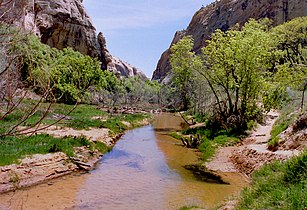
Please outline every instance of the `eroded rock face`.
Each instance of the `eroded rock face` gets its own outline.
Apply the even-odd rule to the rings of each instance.
[[[55,48],[60,49],[70,47],[82,53],[83,54],[98,58],[101,62],[101,67],[103,70],[110,69],[109,66],[114,66],[113,71],[122,75],[123,76],[135,76],[137,75],[144,76],[139,70],[135,71],[134,68],[122,61],[118,65],[118,59],[114,58],[108,51],[106,47],[106,41],[101,32],[97,38],[96,34],[96,30],[82,3],[83,0],[14,0],[11,5],[6,5],[7,8],[12,7],[15,2],[14,13],[10,12],[7,16],[14,15],[18,17],[21,17],[18,25],[27,30],[33,31],[36,35],[40,37],[43,43]],[[19,8],[24,6],[23,1],[25,2],[25,11]]]
[[[295,149],[300,151],[304,151],[307,147],[307,111],[306,111],[300,115],[297,120],[292,123],[288,128],[279,135],[280,140],[278,145],[278,149],[281,150],[291,150]]]
[[[211,34],[217,29],[226,30],[238,23],[241,25],[248,21],[249,18],[259,19],[267,17],[273,20],[275,25],[281,24],[296,17],[305,16],[307,15],[307,0],[220,0],[200,9],[193,17],[187,29],[176,33],[172,42],[171,46],[176,43],[185,35],[192,35],[195,41],[194,50],[195,52],[199,53],[201,48],[205,45],[207,39],[209,39]],[[169,48],[162,54],[152,78],[154,80],[163,80],[163,79],[171,69],[169,61],[170,52]]]
[[[125,77],[139,76],[144,79],[146,79],[146,76],[138,69],[130,64],[129,64],[110,54],[106,46],[106,40],[102,33],[100,32],[98,35],[98,41],[101,51],[103,63],[105,63],[105,65],[104,69],[106,69],[117,74],[121,75]]]

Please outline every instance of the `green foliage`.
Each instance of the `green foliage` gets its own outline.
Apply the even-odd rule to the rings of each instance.
[[[119,118],[115,117],[116,118],[111,118],[106,121],[102,122],[102,123],[101,127],[110,129],[112,131],[116,134],[118,134],[128,129],[128,127],[127,126],[123,124]]]
[[[263,106],[266,111],[268,111],[272,109],[279,109],[286,103],[290,100],[285,87],[280,85],[281,84],[271,84],[267,90],[264,90],[262,97],[263,102]]]
[[[60,52],[57,59],[57,64],[52,70],[52,76],[56,90],[55,92],[58,98],[67,103],[74,103],[81,100],[82,96],[86,94],[89,94],[88,90],[91,86],[95,87],[99,90],[105,87],[106,83],[103,72],[101,71],[99,62],[91,57],[82,55],[82,54],[71,49],[67,48]]]
[[[278,71],[275,76],[275,80],[282,84],[286,86],[291,86],[295,88],[302,87],[307,80],[307,43],[307,17],[300,17],[292,20],[279,26],[275,27],[272,31],[273,36],[278,40],[278,48],[282,53],[282,60],[278,66],[277,65]]]
[[[299,157],[294,157],[285,163],[275,162],[265,166],[252,174],[252,187],[244,190],[237,209],[276,209],[307,209],[307,176],[306,160],[307,154],[305,150]]]
[[[239,139],[236,137],[234,137],[230,136],[230,137],[226,135],[220,135],[216,137],[213,140],[213,142],[221,146],[232,145],[236,145],[234,144],[239,143],[240,139]]]
[[[97,106],[81,104],[79,105],[78,105],[74,111],[68,115],[74,119],[90,118],[95,117],[100,117],[108,115],[106,114],[108,113],[104,112],[97,108]],[[53,108],[55,113],[60,114],[65,114],[73,108],[75,106],[65,104],[61,103],[63,104],[56,103]]]
[[[270,139],[267,144],[268,145],[268,149],[272,151],[276,151],[278,149],[279,141],[280,141],[279,137],[275,137],[271,139]]]
[[[201,123],[202,122],[206,122],[207,121],[209,117],[208,114],[205,114],[197,113],[193,115],[193,120],[194,118],[195,122]]]
[[[181,207],[180,210],[187,210],[200,208],[197,206],[183,206],[185,207]]]
[[[139,122],[145,119],[146,118],[150,118],[150,115],[148,114],[122,114],[124,115],[120,115],[119,118],[124,121],[132,124],[133,127],[137,126]]]
[[[202,143],[200,144],[198,148],[202,153],[203,154],[202,156],[202,160],[205,161],[212,157],[215,154],[216,148],[213,144],[213,142],[206,138],[203,138]]]
[[[199,147],[197,148],[203,153],[202,158],[202,160],[205,161],[212,157],[215,153],[218,147],[223,146],[227,146],[234,145],[239,142],[240,142],[240,139],[236,137],[232,137],[225,135],[218,135],[213,139],[211,140],[205,137],[202,138],[202,141]]]
[[[248,122],[247,123],[247,130],[252,130],[256,127],[257,123],[255,121],[251,120]]]
[[[110,151],[111,149],[105,144],[101,142],[96,142],[94,148],[98,150],[100,153],[104,154]]]
[[[126,103],[135,105],[137,103],[142,103],[147,102],[155,104],[158,104],[161,96],[160,95],[160,90],[162,85],[160,84],[156,81],[150,81],[148,80],[146,81],[140,77],[136,76],[137,77],[124,78],[123,80],[123,84],[125,91],[125,99]]]
[[[52,116],[56,114],[63,116],[65,115],[72,110],[73,110],[68,116],[68,117],[72,119],[67,120],[63,120],[58,124],[63,124],[67,127],[71,127],[72,128],[81,130],[82,129],[98,128],[102,126],[102,121],[98,119],[94,119],[94,117],[107,117],[107,113],[104,112],[100,110],[95,106],[82,104],[77,106],[75,110],[73,105],[61,104],[54,104],[51,109],[50,113],[43,121],[43,123],[48,124],[50,124],[56,121],[56,119],[51,119],[53,118]],[[38,112],[28,120],[27,120],[25,125],[31,125],[31,122],[36,122],[36,119],[32,119],[35,118],[40,118],[41,116],[42,115]],[[40,109],[44,110],[47,104],[43,104],[42,108]]]
[[[41,43],[37,37],[33,35],[24,34],[25,38],[25,42],[19,42],[14,45],[14,53],[19,53],[23,55],[24,59],[24,66],[22,72],[22,79],[28,82],[29,86],[33,87],[33,89],[41,93],[48,91],[50,91],[52,79],[52,69],[56,64],[57,58],[59,51]]]
[[[193,39],[191,36],[187,36],[182,38],[178,43],[172,46],[171,51],[170,63],[172,67],[173,72],[173,76],[172,81],[175,87],[175,93],[179,95],[181,102],[183,105],[183,110],[187,110],[191,102],[192,93],[193,89],[193,83],[194,79],[193,76],[195,69],[201,67],[201,62],[199,57],[192,51],[193,47]]]
[[[193,39],[189,36],[185,37],[171,48],[171,64],[174,76],[174,89],[180,93],[182,101],[187,101],[189,106],[196,113],[205,111],[210,115],[211,125],[224,129],[246,130],[248,122],[253,121],[261,122],[263,117],[263,113],[273,108],[279,108],[290,100],[289,93],[290,87],[294,90],[304,90],[306,86],[307,65],[306,61],[307,51],[306,47],[307,27],[307,17],[301,17],[288,22],[272,29],[271,22],[267,19],[256,21],[251,19],[242,27],[237,26],[225,32],[217,30],[212,34],[211,39],[207,41],[207,46],[202,49],[202,55],[198,56],[192,51],[193,47]],[[214,106],[205,102],[215,100]],[[204,80],[199,80],[200,74]],[[204,109],[203,106],[212,106]],[[302,96],[302,107],[304,101]],[[176,93],[171,96],[175,97]],[[193,84],[197,81],[197,85]]]
[[[185,135],[190,135],[199,136],[201,140],[201,142],[198,148],[202,153],[202,160],[205,161],[212,157],[215,153],[216,149],[221,146],[229,146],[237,144],[240,140],[240,139],[230,132],[226,130],[221,130],[211,129],[201,127],[197,128],[188,129],[182,132]],[[171,134],[172,135],[176,138],[176,136],[177,135]]]
[[[225,116],[226,118],[234,114],[239,115],[243,118],[242,120],[249,119],[255,115],[249,113],[253,110],[253,105],[259,97],[265,81],[265,71],[270,67],[269,60],[274,46],[267,31],[267,26],[265,21],[259,22],[251,20],[243,26],[241,30],[234,29],[224,32],[217,30],[212,36],[211,40],[208,41],[208,46],[202,49],[204,56],[204,61],[206,64],[207,68],[203,70],[203,74],[206,78],[217,101],[220,114]],[[227,106],[223,106],[219,103],[224,100],[227,101]]]
[[[103,117],[108,115],[104,112],[100,110],[95,106],[87,105],[81,104],[83,105],[78,105],[76,109],[67,116],[71,117],[71,120],[62,120],[64,121],[60,122],[65,124],[65,126],[70,127],[76,129],[83,129],[98,128],[102,126],[102,121],[98,119],[93,119],[93,117]],[[56,104],[53,109],[54,109],[54,113],[65,115],[69,110],[73,109],[73,106],[64,104]]]
[[[307,152],[304,153],[298,157],[295,157],[288,161],[286,165],[286,170],[284,174],[284,181],[291,184],[295,184],[300,182],[304,180],[306,180],[307,174]]]
[[[214,134],[211,130],[202,128],[190,128],[188,129],[183,131],[183,134],[186,135],[192,135],[190,134],[203,136],[209,138],[215,137],[214,136]]]
[[[23,158],[27,155],[40,154],[46,154],[52,152],[63,152],[69,156],[74,156],[73,147],[89,146],[94,149],[99,149],[97,150],[107,152],[107,147],[101,143],[97,145],[89,141],[82,137],[76,138],[67,137],[59,139],[60,138],[55,138],[49,135],[35,135],[30,137],[24,137],[20,139],[13,137],[0,138],[0,166],[7,165],[14,163],[17,163],[19,159]]]
[[[73,103],[80,102],[83,96],[89,93],[89,88],[91,87],[100,90],[107,86],[105,77],[110,75],[104,75],[100,68],[100,64],[97,60],[68,48],[61,51],[50,47],[41,43],[37,37],[33,35],[26,36],[26,42],[15,46],[15,51],[23,54],[25,63],[23,72],[23,76],[28,82],[30,86],[40,93],[51,91],[57,100],[67,103]]]

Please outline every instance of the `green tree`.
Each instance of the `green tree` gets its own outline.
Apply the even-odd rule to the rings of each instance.
[[[170,63],[173,71],[171,72],[173,73],[172,82],[175,87],[175,93],[178,94],[183,106],[182,110],[186,110],[189,108],[191,101],[191,97],[193,90],[193,76],[195,69],[201,67],[201,62],[198,56],[192,51],[193,47],[193,39],[191,36],[187,36],[182,38],[179,42],[171,47]]]
[[[106,86],[105,91],[106,89],[107,98],[111,98],[111,106],[115,106],[116,104],[119,100],[124,95],[125,91],[123,83],[120,79],[118,79],[114,73],[108,71],[104,71],[103,74],[106,81]]]
[[[106,87],[106,82],[98,61],[88,56],[82,54],[70,48],[67,48],[61,51],[42,44],[38,38],[32,35],[28,39],[23,45],[16,46],[17,50],[23,54],[25,63],[23,70],[23,79],[28,80],[28,86],[31,86],[36,92],[41,93],[48,91],[52,92],[53,96],[59,101],[70,104],[80,102],[83,96],[89,93],[89,88],[100,90]]]
[[[63,101],[67,103],[75,103],[82,100],[82,95],[89,94],[89,88],[94,87],[99,90],[100,90],[106,86],[106,81],[103,74],[98,61],[88,56],[83,55],[80,53],[75,51],[69,48],[59,52],[57,59],[56,65],[53,66],[52,73],[52,77],[55,84],[56,92],[57,96]]]
[[[150,80],[146,81],[144,85],[144,89],[145,95],[144,94],[145,101],[150,103],[152,104],[156,104],[160,105],[162,100],[161,97],[162,97],[161,92],[162,84],[160,84],[156,81],[148,81]]]
[[[217,30],[212,36],[211,40],[207,41],[208,45],[202,49],[204,63],[204,67],[200,73],[205,77],[216,100],[218,115],[218,119],[227,126],[244,126],[249,119],[255,115],[253,111],[256,107],[256,101],[261,97],[262,88],[265,84],[265,79],[267,71],[271,66],[269,59],[274,51],[274,44],[268,33],[268,20],[259,21],[251,20],[243,26],[241,30],[235,29],[224,32]]]
[[[143,98],[145,93],[145,88],[144,90],[145,85],[145,81],[140,78],[141,77],[136,76],[134,77],[123,78],[123,83],[125,90],[125,103],[130,103],[130,105],[135,104],[141,102]]]
[[[276,27],[272,29],[272,35],[278,42],[277,47],[281,53],[277,64],[274,82],[278,84],[285,89],[285,88],[290,87],[296,89],[302,90],[301,110],[303,109],[304,103],[304,94],[307,87],[307,22],[307,17],[299,17],[288,22]]]

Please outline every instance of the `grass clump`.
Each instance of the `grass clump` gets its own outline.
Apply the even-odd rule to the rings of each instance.
[[[173,132],[168,135],[172,137],[175,139],[181,140],[182,136],[176,132]]]
[[[221,136],[217,136],[213,139],[203,138],[201,143],[198,148],[202,153],[202,159],[205,161],[212,157],[215,153],[218,147],[223,146],[227,146],[234,145],[240,141],[240,139],[236,137],[223,135],[219,135]]]
[[[181,210],[188,210],[192,209],[199,208],[198,206],[184,206],[179,209]]]
[[[58,152],[62,152],[69,156],[74,156],[74,147],[80,147],[84,146],[88,147],[93,150],[96,149],[103,153],[108,152],[108,147],[102,143],[93,143],[89,141],[83,137],[75,138],[71,137],[59,138],[55,138],[49,135],[41,134],[43,135],[35,135],[30,137],[26,137],[22,139],[14,137],[10,137],[0,138],[0,166],[9,165],[9,164],[18,163],[18,160],[25,157],[26,155],[41,154],[53,153]]]
[[[102,123],[100,127],[107,128],[116,133],[116,134],[121,133],[130,128],[134,128],[138,126],[139,126],[140,121],[150,117],[151,116],[147,114],[120,114],[122,115],[117,115],[110,118],[103,122]],[[121,122],[124,122],[122,121],[127,122],[132,126],[130,127],[129,127]]]
[[[217,148],[216,145],[215,147],[212,141],[208,139],[204,138],[198,148],[202,153],[202,160],[205,161],[212,157],[215,153]]]
[[[71,112],[68,116],[72,120],[64,120],[59,123],[64,124],[65,124],[65,126],[80,130],[82,129],[97,128],[101,127],[102,125],[102,121],[98,119],[93,119],[93,117],[102,117],[107,116],[107,113],[100,110],[95,106],[81,104],[76,107],[76,109]],[[73,105],[60,104],[56,104],[53,111],[54,113],[64,115],[73,109]]]
[[[123,132],[129,128],[121,122],[121,120],[117,117],[114,118],[112,118],[107,120],[103,122],[102,123],[101,127],[110,129],[112,131],[117,134]]]
[[[238,205],[237,209],[241,210],[250,209],[307,209],[307,164],[306,166],[307,158],[307,151],[304,151],[301,155],[292,158],[285,163],[279,162],[275,162],[265,166],[252,174],[252,184],[251,188],[248,188],[243,191],[241,199]]]
[[[215,154],[217,148],[221,146],[229,146],[234,145],[239,142],[240,142],[240,139],[234,134],[230,131],[225,130],[221,130],[215,131],[201,127],[197,128],[188,129],[184,131],[183,132],[184,135],[193,135],[199,137],[201,141],[198,147],[198,148],[202,153],[202,160],[205,161],[207,160]]]
[[[278,147],[279,142],[279,138],[278,135],[287,129],[292,122],[299,116],[296,114],[282,113],[276,121],[272,128],[271,135],[271,136],[268,142],[268,148],[272,150],[273,150],[277,147]]]

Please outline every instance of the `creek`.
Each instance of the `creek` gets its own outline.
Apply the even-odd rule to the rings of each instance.
[[[100,209],[113,210],[131,209],[135,210],[142,209],[178,209],[183,206],[197,206],[210,208],[218,204],[228,197],[238,192],[247,184],[245,180],[241,175],[234,173],[224,173],[223,175],[230,184],[220,184],[203,182],[196,178],[191,171],[186,170],[183,166],[199,162],[200,155],[197,150],[183,147],[181,141],[176,140],[167,135],[168,132],[182,129],[183,122],[180,117],[167,113],[157,115],[155,122],[151,125],[129,131],[125,133],[110,152],[104,155],[97,165],[96,169],[84,174],[76,174],[53,180],[47,183],[3,195],[0,195],[0,209]]]

